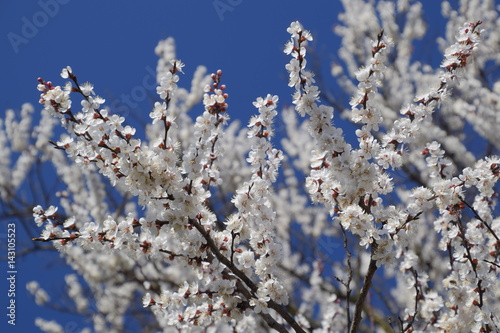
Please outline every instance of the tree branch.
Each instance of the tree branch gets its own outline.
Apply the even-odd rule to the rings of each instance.
[[[224,256],[219,250],[219,249],[203,225],[194,219],[189,219],[189,221],[201,234],[205,239],[209,248],[219,261],[225,265],[235,275],[249,287],[252,293],[256,293],[258,288],[252,280],[244,273],[236,267],[232,261]],[[305,331],[295,320],[292,315],[288,313],[286,309],[272,300],[271,300],[266,304],[282,316],[282,317],[296,332],[305,333]],[[259,314],[268,322],[268,316],[262,313]],[[272,322],[273,328],[278,330],[277,325],[280,324]],[[254,296],[249,293],[244,296],[247,297],[254,298]],[[284,332],[287,332],[283,326]],[[281,332],[281,327],[279,331]]]
[[[377,268],[376,260],[373,259],[373,256],[375,247],[376,246],[372,247],[371,255],[372,259],[370,261],[367,273],[364,280],[363,286],[360,293],[359,297],[356,303],[353,321],[350,329],[350,333],[354,333],[358,332],[358,329],[362,319],[361,314],[363,310],[364,303],[370,289],[373,277],[378,267]]]

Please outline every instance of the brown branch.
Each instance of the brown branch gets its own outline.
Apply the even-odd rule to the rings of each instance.
[[[268,326],[274,329],[279,332],[286,333],[288,333],[287,329],[282,325],[277,322],[273,317],[268,314],[261,312],[260,314],[261,316],[267,324]],[[249,299],[253,298],[253,295],[247,289],[243,284],[242,281],[237,279],[236,282],[236,286],[238,291],[249,300]]]
[[[208,232],[201,223],[194,219],[189,219],[190,224],[194,226],[206,240],[207,245],[220,262],[224,264],[230,271],[249,287],[254,295],[258,289],[254,282],[244,273],[235,266],[233,262],[221,253],[218,247],[210,236]],[[269,308],[271,308],[281,315],[282,317],[296,332],[305,333],[305,330],[300,326],[286,309],[272,300],[267,303]],[[286,328],[276,322],[273,328],[282,332],[287,332]],[[267,321],[269,318],[265,314],[261,313],[259,314]],[[246,297],[254,298],[254,296],[249,292]],[[281,326],[278,330],[277,325]]]
[[[355,306],[354,318],[350,329],[350,333],[354,333],[358,332],[358,329],[362,319],[361,315],[363,310],[364,304],[365,301],[371,286],[372,280],[377,269],[378,268],[376,262],[373,258],[374,252],[375,252],[376,244],[372,248],[371,255],[372,259],[370,261],[367,273],[364,280],[363,286]]]
[[[497,243],[500,243],[500,238],[497,236],[495,232],[487,222],[483,220],[477,211],[466,201],[460,196],[458,196],[461,201],[471,210],[476,218],[484,225],[485,225],[488,230],[493,236],[497,241]]]
[[[350,284],[352,280],[352,275],[353,273],[351,263],[351,252],[349,251],[348,244],[347,235],[345,231],[345,228],[341,225],[343,224],[338,224],[340,225],[343,236],[344,242],[344,247],[346,252],[347,260],[347,281],[341,281],[337,278],[341,284],[343,284],[346,289],[346,308],[347,322],[347,326],[348,328],[351,324],[350,307],[350,296],[352,291],[350,285]]]

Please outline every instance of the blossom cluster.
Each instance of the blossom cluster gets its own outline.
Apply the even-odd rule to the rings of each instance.
[[[158,44],[157,95],[144,140],[121,116],[113,113],[91,83],[80,83],[71,66],[63,69],[60,76],[68,82],[60,86],[39,78],[40,102],[43,106],[41,125],[34,130],[35,142],[28,136],[33,108],[25,104],[18,122],[11,111],[0,122],[0,144],[22,154],[11,171],[9,150],[0,149],[0,196],[5,201],[29,174],[39,151],[54,165],[66,189],[56,193],[59,205],[36,205],[32,212],[36,226],[44,228],[36,241],[52,243],[80,276],[66,276],[66,289],[77,313],[92,314],[93,331],[123,332],[128,313],[140,313],[150,331],[265,331],[294,332],[383,331],[494,332],[500,328],[499,273],[500,221],[496,202],[500,169],[498,122],[493,111],[498,111],[498,83],[488,87],[478,67],[490,64],[498,52],[498,40],[480,28],[500,28],[500,20],[494,21],[488,3],[470,9],[485,22],[462,23],[467,19],[445,1],[442,10],[452,23],[447,29],[447,40],[439,40],[445,59],[437,70],[412,60],[412,42],[425,34],[419,1],[342,1],[345,10],[335,31],[343,40],[338,56],[345,63],[332,65],[332,72],[351,99],[347,105],[333,100],[308,66],[308,45],[314,36],[298,22],[292,22],[286,31],[291,35],[283,51],[292,58],[286,66],[293,107],[278,109],[279,96],[269,94],[254,101],[257,112],[243,129],[229,119],[230,100],[221,70],[207,76],[203,67],[196,69],[190,90],[180,87],[184,64],[176,58],[173,38]],[[467,139],[472,128],[482,136],[488,147],[487,156],[471,149]],[[54,301],[38,283],[32,281],[27,287],[41,306]],[[284,120],[286,135],[279,147],[275,142],[277,116]],[[68,133],[50,142],[52,127],[58,119]],[[45,331],[63,330],[57,323],[39,319],[36,324]],[[203,105],[199,116],[188,115],[199,101]],[[95,302],[85,294],[84,281]]]
[[[293,57],[287,68],[290,74],[290,86],[295,87],[294,102],[296,111],[302,116],[310,115],[309,132],[316,144],[311,161],[311,172],[305,183],[313,202],[321,203],[330,208],[330,214],[347,230],[359,237],[359,246],[371,247],[371,263],[394,265],[410,246],[420,215],[435,205],[439,208],[439,216],[434,222],[435,230],[441,234],[440,249],[453,252],[446,281],[452,278],[453,284],[443,284],[449,298],[444,298],[431,289],[427,273],[418,269],[418,263],[408,261],[409,255],[405,255],[400,263],[401,270],[407,274],[409,287],[415,286],[417,303],[404,319],[413,326],[415,313],[421,308],[423,318],[436,323],[435,327],[446,331],[462,316],[475,319],[474,328],[488,331],[496,325],[495,309],[485,310],[486,303],[494,303],[497,281],[496,251],[488,253],[487,248],[496,248],[499,243],[493,215],[492,189],[498,178],[498,157],[480,161],[476,164],[482,166],[481,176],[473,179],[489,180],[485,190],[479,187],[481,182],[468,183],[467,187],[476,187],[478,192],[473,202],[485,202],[479,214],[475,206],[464,201],[463,176],[455,177],[456,168],[438,142],[428,143],[422,153],[426,158],[430,181],[425,187],[416,188],[409,200],[409,210],[384,205],[383,198],[395,189],[388,169],[403,168],[409,161],[405,148],[420,145],[420,135],[434,111],[447,98],[450,81],[456,79],[458,71],[466,66],[469,58],[477,48],[480,36],[484,31],[478,28],[482,21],[462,26],[454,44],[446,50],[439,85],[428,92],[417,96],[414,104],[402,108],[400,112],[405,117],[394,121],[385,134],[374,136],[382,121],[382,114],[376,104],[377,87],[381,87],[385,69],[384,54],[391,41],[385,40],[383,30],[372,44],[372,56],[367,66],[360,69],[354,74],[359,83],[351,103],[351,121],[363,124],[356,132],[359,144],[358,150],[345,142],[341,130],[332,125],[333,109],[319,104],[319,92],[312,75],[306,68],[304,44],[310,34],[295,22],[289,29],[295,39],[284,50]],[[466,224],[462,220],[467,205],[476,217]],[[453,295],[464,288],[468,291],[468,300]],[[463,170],[470,175],[470,168]],[[442,318],[435,316],[441,312]],[[484,288],[485,284],[493,288]]]
[[[175,94],[178,68],[182,67],[181,62],[173,60],[170,75],[162,76],[157,92],[164,102],[156,104],[151,116],[153,123],[163,123],[164,135],[147,145],[134,138],[135,130],[129,126],[122,127],[123,118],[116,115],[107,116],[109,111],[100,107],[104,100],[80,86],[70,67],[64,68],[61,77],[70,79],[75,86],[68,84],[62,89],[40,79],[41,102],[50,114],[57,115],[72,134],[52,144],[83,166],[93,165],[116,186],[138,197],[139,203],[148,209],[146,216],[138,219],[129,214],[120,220],[109,215],[105,220],[80,223],[73,216],[60,221],[56,207],[43,208],[38,205],[33,211],[36,223],[44,228],[39,241],[51,241],[63,252],[67,247],[78,246],[93,251],[111,253],[118,251],[138,260],[144,255],[149,258],[165,257],[172,264],[184,267],[192,266],[193,282],[184,284],[178,291],[165,290],[153,298],[149,292],[144,299],[144,306],[154,306],[159,317],[167,310],[166,323],[180,327],[201,326],[219,322],[221,317],[227,321],[240,319],[245,309],[264,313],[265,321],[276,322],[267,314],[270,308],[283,312],[280,305],[288,303],[287,292],[279,281],[275,267],[280,255],[280,249],[273,236],[275,215],[270,204],[270,186],[276,179],[282,153],[269,143],[273,133],[272,125],[276,110],[278,97],[269,95],[264,99],[260,98],[254,103],[260,113],[250,121],[248,137],[255,140],[247,160],[251,166],[252,178],[240,186],[233,201],[239,212],[221,223],[205,204],[211,195],[210,188],[222,184],[217,164],[223,155],[220,143],[223,139],[223,127],[229,118],[226,112],[228,95],[221,81],[222,70],[212,75],[212,84],[206,86],[203,101],[205,112],[195,120],[193,135],[196,139],[180,157],[177,151],[178,144],[169,135],[170,128],[177,126],[168,109],[171,97]],[[70,95],[73,91],[83,95],[82,112],[72,112]],[[298,326],[289,314],[288,320],[292,326]],[[228,225],[220,231],[217,227],[220,223]]]

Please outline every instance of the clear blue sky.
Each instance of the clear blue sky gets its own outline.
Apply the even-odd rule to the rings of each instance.
[[[39,1],[0,1],[0,47],[2,60],[0,64],[0,116],[4,115],[6,109],[19,110],[23,103],[31,102],[38,111],[42,108],[37,104],[39,93],[36,89],[37,76],[61,85],[64,80],[58,75],[64,66],[71,65],[81,82],[89,81],[94,84],[96,93],[111,101],[125,94],[130,94],[156,67],[157,58],[153,51],[159,40],[171,36],[176,39],[177,56],[187,65],[178,85],[188,87],[196,65],[205,65],[211,73],[221,68],[229,97],[229,112],[232,119],[241,119],[244,125],[255,109],[250,102],[268,93],[280,95],[280,106],[290,104],[292,91],[287,85],[287,74],[284,67],[289,59],[282,51],[284,43],[290,38],[286,30],[291,21],[298,20],[313,33],[316,40],[314,44],[324,66],[324,74],[328,73],[328,64],[335,59],[338,40],[332,33],[332,26],[337,20],[339,5],[337,1],[306,1],[301,0],[277,1],[226,0],[184,1],[153,0],[147,1],[102,1],[43,0]],[[48,291],[61,291],[63,276],[68,270],[56,269],[58,263],[54,257],[44,252],[17,258],[17,286],[16,291],[17,313],[15,330],[6,324],[6,263],[0,261],[0,332],[39,332],[32,322],[38,316],[56,320],[67,327],[67,332],[79,332],[82,324],[76,318],[36,306],[26,291],[25,283],[36,278]],[[139,102],[139,107],[132,110],[134,118],[147,120],[151,105],[149,99]],[[18,251],[29,244],[28,237],[18,230]],[[2,225],[0,241],[5,242],[5,231]],[[154,89],[147,92],[155,97]],[[227,6],[225,11],[216,5]],[[6,257],[2,252],[0,258]]]
[[[340,6],[334,1],[312,1],[306,7],[302,1],[258,1],[240,0],[176,1],[156,0],[144,2],[132,1],[109,2],[64,0],[42,0],[49,2],[63,2],[52,17],[42,14],[44,10],[37,1],[5,2],[0,3],[0,25],[2,57],[0,68],[3,78],[0,83],[2,94],[0,109],[17,108],[25,101],[37,102],[36,78],[40,76],[47,80],[62,83],[59,72],[63,66],[71,65],[81,81],[89,81],[95,84],[96,91],[108,99],[130,93],[148,74],[147,67],[155,68],[157,58],[153,50],[159,40],[171,36],[176,39],[178,57],[187,65],[179,83],[189,85],[193,70],[200,64],[207,66],[210,72],[222,69],[230,97],[229,104],[239,107],[232,112],[233,118],[241,112],[253,112],[252,100],[261,95],[281,92],[283,101],[292,93],[286,85],[286,73],[284,66],[289,58],[282,53],[283,45],[289,39],[286,29],[292,20],[299,20],[308,28],[314,32],[324,50],[329,46],[329,51],[334,50],[332,42],[335,38],[331,31]],[[239,4],[224,12],[218,11],[215,6],[217,2]],[[11,32],[19,36],[28,35],[27,39],[13,44]],[[27,21],[40,26],[35,33],[25,27]]]

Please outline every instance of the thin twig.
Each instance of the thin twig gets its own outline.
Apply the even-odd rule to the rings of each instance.
[[[346,289],[346,307],[347,323],[347,327],[350,327],[351,323],[350,308],[350,297],[351,291],[350,284],[352,280],[351,254],[348,248],[347,236],[344,228],[341,223],[340,225],[344,240],[344,247],[346,252],[347,262],[347,281],[340,281],[344,286]]]

